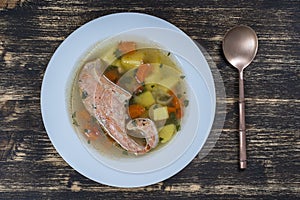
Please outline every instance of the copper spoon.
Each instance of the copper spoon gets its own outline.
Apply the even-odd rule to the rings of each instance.
[[[246,142],[245,119],[245,107],[244,90],[243,75],[243,71],[253,60],[257,52],[258,46],[258,39],[256,34],[254,30],[247,26],[239,25],[229,30],[225,35],[223,41],[223,51],[225,56],[229,63],[239,70],[239,132],[240,154],[240,168],[244,170],[247,166],[246,155]]]

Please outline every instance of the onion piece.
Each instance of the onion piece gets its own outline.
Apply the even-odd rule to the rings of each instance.
[[[174,97],[168,94],[159,94],[156,98],[156,102],[159,104],[164,105],[168,105],[172,100],[173,98]]]

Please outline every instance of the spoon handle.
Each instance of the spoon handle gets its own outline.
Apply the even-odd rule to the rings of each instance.
[[[246,140],[245,121],[245,106],[244,89],[243,74],[243,70],[240,70],[239,73],[239,136],[240,154],[240,169],[245,169],[247,165],[246,160]]]

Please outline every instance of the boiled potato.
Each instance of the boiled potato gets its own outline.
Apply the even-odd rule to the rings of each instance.
[[[127,71],[134,68],[139,67],[142,63],[143,65],[144,53],[140,51],[135,51],[125,54],[121,59],[121,63],[125,71]]]
[[[173,135],[176,131],[176,126],[173,124],[167,124],[169,125],[165,125],[159,132],[159,136],[162,140],[161,139],[161,143],[165,143],[169,141],[172,137]]]
[[[165,107],[160,107],[153,109],[153,120],[156,121],[164,120],[168,118],[169,118],[168,110],[167,106],[163,106]]]
[[[139,104],[147,108],[148,108],[155,103],[155,100],[151,92],[150,91],[146,91],[139,95],[134,97],[134,101]]]

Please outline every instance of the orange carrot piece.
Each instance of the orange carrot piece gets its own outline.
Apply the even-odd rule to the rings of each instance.
[[[103,74],[109,79],[109,80],[115,83],[119,80],[120,76],[120,75],[117,69],[112,69],[107,71]]]
[[[173,106],[177,109],[180,109],[181,105],[179,98],[177,96],[173,96],[172,102]]]
[[[183,110],[179,108],[179,109],[176,110],[176,117],[177,119],[181,119],[183,116]]]
[[[129,112],[130,117],[133,119],[138,117],[145,113],[146,109],[142,106],[138,104],[133,104],[131,105],[130,105],[128,110]]]
[[[168,111],[169,114],[173,112],[174,113],[176,113],[176,108],[175,107],[171,107],[169,106],[167,107]]]
[[[153,71],[153,66],[150,64],[141,64],[138,68],[136,74],[136,80],[140,83],[144,82],[146,77]]]
[[[182,106],[183,104],[182,99],[178,98],[174,93],[173,91],[169,90],[168,93],[170,95],[173,97],[172,102],[171,102],[173,106],[171,110],[173,111],[173,108],[175,108],[175,115],[177,119],[181,119],[182,118],[184,113],[183,112],[183,106]],[[168,106],[168,110],[169,112],[169,108]]]
[[[118,45],[119,52],[120,50],[123,54],[136,50],[136,43],[134,42],[126,41],[122,41],[124,42],[120,42]]]

